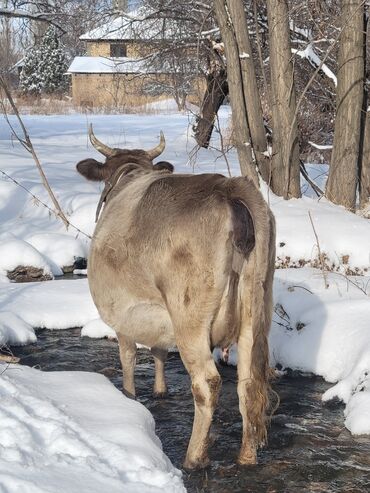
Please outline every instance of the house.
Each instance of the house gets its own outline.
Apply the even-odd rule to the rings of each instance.
[[[139,10],[128,16],[111,17],[106,23],[82,35],[80,39],[86,42],[86,56],[76,57],[72,62],[67,73],[71,75],[72,98],[77,106],[130,108],[144,105],[148,103],[173,96],[180,106],[179,100],[185,96],[196,103],[202,100],[205,87],[205,79],[190,70],[181,71],[166,61],[152,63],[154,58],[160,59],[161,50],[165,50],[169,43],[181,34],[176,26],[166,24],[164,19],[148,18]]]

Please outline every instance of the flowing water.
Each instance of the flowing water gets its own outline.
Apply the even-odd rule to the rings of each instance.
[[[297,493],[306,492],[370,492],[370,437],[352,437],[343,425],[343,406],[336,404],[322,406],[321,395],[330,386],[321,379],[293,374],[285,376],[274,384],[274,388],[280,395],[280,405],[273,418],[270,430],[268,447],[259,453],[259,462],[257,466],[240,467],[235,464],[241,437],[241,418],[239,414],[236,390],[236,370],[231,367],[220,367],[223,385],[212,429],[212,445],[210,449],[211,466],[204,470],[189,473],[184,470],[184,481],[189,493],[208,492],[212,493],[271,492]],[[147,350],[139,350],[136,377],[138,400],[150,410],[156,420],[156,431],[163,444],[163,449],[176,467],[181,467],[192,425],[193,407],[189,378],[178,355],[171,352],[166,367],[169,395],[166,399],[154,400],[151,395],[154,376],[153,362]],[[21,364],[36,366],[45,371],[71,370],[100,372],[106,375],[117,387],[121,389],[121,374],[117,342],[107,340],[94,340],[80,337],[80,328],[61,331],[39,330],[37,344],[12,349],[15,355],[21,357]]]

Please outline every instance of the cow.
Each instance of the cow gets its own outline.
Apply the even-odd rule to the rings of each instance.
[[[256,464],[256,449],[266,441],[268,398],[269,394],[268,335],[272,314],[272,286],[275,257],[275,224],[273,215],[255,184],[246,177],[227,178],[219,174],[176,174],[171,164],[165,161],[152,163],[165,149],[165,140],[162,132],[157,146],[147,151],[112,148],[99,141],[89,126],[90,143],[106,158],[104,164],[92,159],[81,160],[76,166],[79,173],[89,180],[106,182],[96,213],[99,217],[93,237],[88,263],[88,280],[92,297],[103,321],[114,329],[117,335],[123,374],[123,389],[126,396],[135,397],[134,371],[137,342],[150,348],[155,364],[154,394],[162,397],[166,392],[164,366],[168,349],[176,345],[184,365],[190,376],[195,409],[193,427],[183,467],[188,469],[205,467],[208,463],[208,440],[210,427],[221,384],[221,380],[212,353],[214,347],[226,348],[236,342],[238,349],[238,380],[237,389],[243,424],[242,443],[238,459],[240,464]]]

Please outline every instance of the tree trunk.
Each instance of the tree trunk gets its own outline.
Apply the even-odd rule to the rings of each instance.
[[[239,55],[239,60],[243,86],[244,95],[246,103],[247,115],[251,138],[252,147],[257,165],[262,177],[266,183],[270,183],[270,159],[268,153],[266,133],[263,120],[263,115],[260,98],[252,55],[252,51],[243,3],[242,1],[230,0],[226,0],[227,5],[233,26]]]
[[[358,181],[358,167],[360,151],[360,135],[364,77],[363,34],[363,26],[364,4],[362,0],[342,0],[342,10],[341,15],[342,23],[342,31],[340,39],[338,61],[338,77],[337,100],[336,105],[337,109],[335,123],[333,149],[326,191],[327,198],[331,201],[354,211],[356,204],[356,193]]]
[[[360,208],[364,208],[368,203],[370,196],[370,107],[368,107],[365,118],[364,140],[363,144],[362,157],[362,161],[360,177]]]
[[[234,29],[233,20],[230,18],[228,6],[225,4],[225,0],[214,0],[214,10],[224,45],[227,63],[228,81],[231,107],[232,111],[233,133],[238,154],[242,176],[243,175],[250,177],[258,187],[258,177],[255,166],[252,150],[252,145],[247,113],[246,99],[243,88],[243,81],[240,55]],[[232,0],[233,2],[242,4],[241,0]]]
[[[207,76],[207,87],[200,110],[200,114],[197,118],[196,123],[193,128],[195,139],[200,147],[208,148],[214,125],[214,122],[218,111],[224,99],[228,93],[227,75],[225,69],[215,65],[213,69]]]
[[[295,116],[296,104],[296,97],[294,79],[294,71],[291,52],[289,22],[289,16],[287,0],[266,0],[268,18],[270,54],[271,84],[271,93],[273,136],[272,165],[272,190],[277,194],[287,199],[293,197],[300,197],[300,172],[299,149],[297,125]]]
[[[366,7],[364,14],[364,26],[363,30],[364,36],[363,46],[364,68],[364,86],[362,110],[362,115],[361,128],[362,126],[360,145],[359,176],[359,188],[360,208],[365,208],[368,203],[370,195],[370,100],[365,81],[370,78],[370,64],[367,58],[367,50],[368,28],[369,24],[368,19],[368,11]]]

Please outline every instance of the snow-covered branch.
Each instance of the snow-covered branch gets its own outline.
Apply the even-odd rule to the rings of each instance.
[[[323,145],[317,144],[311,141],[308,141],[308,145],[309,144],[313,147],[319,150],[330,150],[334,147],[333,146],[332,144],[328,145]]]
[[[337,78],[328,66],[324,63],[322,63],[319,57],[314,50],[312,44],[308,44],[304,50],[300,50],[292,48],[292,53],[298,56],[303,59],[307,59],[310,64],[316,69],[319,67],[322,72],[333,81],[335,88],[337,85]]]

